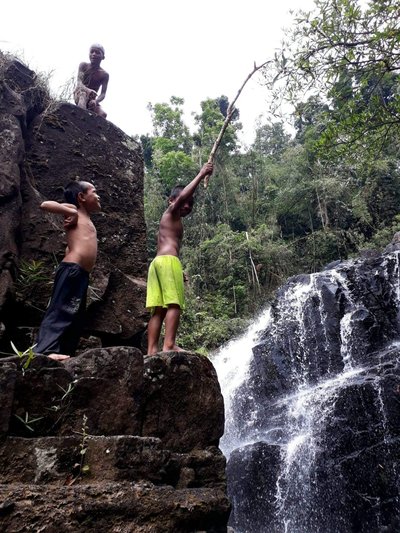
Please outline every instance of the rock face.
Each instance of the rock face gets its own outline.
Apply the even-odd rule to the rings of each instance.
[[[367,258],[339,264],[320,273],[292,278],[280,289],[271,309],[271,317],[254,348],[247,379],[235,392],[228,418],[232,418],[232,432],[237,439],[227,467],[229,493],[233,504],[232,526],[240,531],[279,533],[285,531],[306,533],[352,531],[369,532],[398,531],[400,527],[400,491],[398,469],[400,450],[400,399],[399,334],[400,292],[399,251],[395,250],[382,256],[370,254]]]
[[[194,358],[188,359],[184,354],[177,353],[172,357],[167,353],[153,357],[146,357],[145,380],[145,394],[146,400],[143,407],[143,433],[161,438],[165,445],[174,450],[187,451],[197,447],[205,447],[211,445],[217,445],[223,432],[224,420],[224,407],[214,369],[210,361],[205,358]],[[201,409],[193,409],[200,401]]]
[[[7,532],[28,531],[33,527],[45,531],[54,531],[58,528],[69,532],[104,531],[161,532],[226,532],[230,506],[226,493],[225,459],[217,446],[223,431],[223,402],[215,371],[209,360],[203,356],[183,352],[162,354],[144,358],[139,350],[129,347],[114,347],[89,350],[63,364],[38,355],[24,371],[20,364],[0,363],[0,396],[2,403],[0,426],[2,438],[0,446],[0,529]]]
[[[0,302],[0,351],[9,353],[11,340],[21,351],[31,347],[50,295],[55,267],[64,256],[65,242],[62,219],[40,212],[39,205],[45,199],[62,201],[62,187],[77,178],[94,183],[101,197],[102,212],[93,217],[99,240],[99,256],[90,281],[87,321],[78,356],[61,364],[43,356],[0,358],[0,530],[9,533],[27,531],[184,533],[196,532],[225,533],[230,507],[226,494],[225,459],[218,447],[224,424],[223,400],[215,371],[208,359],[195,354],[173,352],[144,358],[140,349],[149,314],[144,310],[147,261],[143,198],[143,163],[141,147],[110,122],[68,103],[53,103],[33,72],[16,60],[0,55]]]
[[[0,55],[0,140],[2,148],[0,159],[0,321],[3,325],[0,341],[0,351],[10,352],[10,341],[18,339],[18,348],[23,350],[33,344],[35,332],[41,321],[51,292],[54,269],[64,256],[65,237],[60,216],[42,213],[38,206],[45,199],[63,201],[62,188],[72,180],[79,179],[92,182],[101,196],[102,212],[92,217],[98,231],[99,251],[97,264],[91,276],[88,312],[85,335],[97,337],[101,346],[130,345],[140,347],[148,316],[144,307],[147,264],[146,239],[143,206],[143,159],[140,145],[111,123],[74,105],[51,101],[46,91],[36,79],[36,75],[17,60]]]

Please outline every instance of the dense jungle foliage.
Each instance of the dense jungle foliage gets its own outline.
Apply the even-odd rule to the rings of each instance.
[[[367,3],[357,0],[316,0],[313,13],[298,12],[292,30],[286,34],[280,52],[275,54],[264,73],[265,90],[270,96],[270,121],[259,126],[251,147],[243,150],[238,140],[240,117],[238,109],[226,132],[217,156],[216,168],[207,188],[197,190],[194,212],[186,219],[182,261],[189,280],[186,288],[187,308],[182,319],[178,341],[188,349],[209,351],[238,333],[266,302],[287,277],[297,273],[317,271],[329,262],[353,256],[368,248],[383,249],[399,228],[400,173],[399,160],[400,118],[399,78],[400,40],[399,22],[400,2],[396,0],[375,0]],[[150,258],[155,254],[158,223],[173,184],[189,182],[206,160],[224,120],[229,102],[226,95],[201,102],[201,113],[195,117],[196,131],[192,134],[183,119],[183,98],[172,97],[168,103],[158,103],[149,106],[153,122],[153,136],[141,136],[146,166],[145,203]],[[291,129],[287,127],[287,117],[280,116],[283,101],[292,104]]]

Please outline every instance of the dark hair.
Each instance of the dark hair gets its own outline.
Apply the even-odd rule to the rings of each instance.
[[[177,198],[185,187],[185,185],[177,185],[173,187],[170,194],[170,198],[174,199]]]
[[[90,46],[89,52],[94,48],[99,49],[102,53],[103,59],[105,59],[105,52],[104,48],[101,44],[95,43]]]
[[[74,205],[79,208],[80,205],[78,199],[78,195],[80,192],[85,193],[88,189],[90,184],[88,182],[80,181],[70,181],[64,189],[64,198],[66,202]]]

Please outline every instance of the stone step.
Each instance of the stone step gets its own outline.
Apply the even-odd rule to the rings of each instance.
[[[147,481],[157,485],[169,485],[179,488],[191,487],[226,488],[225,458],[219,449],[211,446],[205,450],[196,449],[186,453],[176,453],[165,449],[160,439],[153,437],[123,436],[87,436],[77,435],[62,437],[40,437],[36,438],[8,437],[0,447],[0,484],[13,483],[67,485],[78,481],[82,484],[94,484],[105,481]]]
[[[165,475],[164,468],[170,457],[171,453],[163,449],[159,439],[150,437],[122,436],[81,436],[77,435],[65,437],[42,437],[29,439],[16,437],[9,437],[0,448],[0,459],[1,483],[46,483],[62,485],[72,482],[75,478],[79,478],[81,483],[93,483],[101,481],[140,480],[144,479],[156,483],[161,483]]]
[[[0,531],[7,533],[15,533],[25,531],[42,531],[48,533],[62,532],[67,533],[186,533],[225,533],[230,509],[230,504],[223,490],[199,488],[195,489],[175,489],[169,486],[156,486],[147,482],[135,483],[124,481],[119,483],[107,482],[90,485],[78,482],[71,486],[62,486],[12,483],[5,485],[0,483]]]

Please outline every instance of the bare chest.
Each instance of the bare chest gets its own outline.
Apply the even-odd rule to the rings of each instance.
[[[101,86],[104,76],[102,71],[97,69],[93,69],[89,66],[88,68],[84,70],[83,75],[83,81],[84,85],[95,90],[96,90]]]

